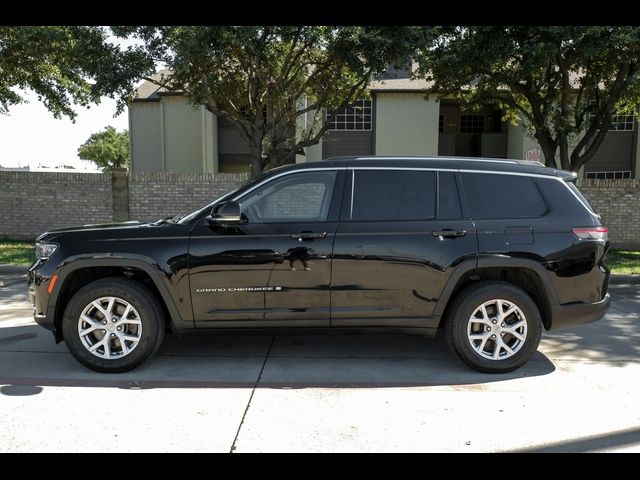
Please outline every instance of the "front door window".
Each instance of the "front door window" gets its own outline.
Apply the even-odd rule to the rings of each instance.
[[[336,176],[336,171],[319,171],[286,175],[267,184],[248,194],[240,200],[242,212],[246,215],[250,223],[312,222],[323,222],[327,220]]]

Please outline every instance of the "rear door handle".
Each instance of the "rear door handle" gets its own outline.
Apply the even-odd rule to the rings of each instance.
[[[466,230],[456,230],[446,229],[444,230],[436,231],[432,231],[432,235],[435,237],[443,238],[447,238],[462,237],[466,235]]]
[[[290,237],[295,240],[297,240],[301,242],[304,240],[319,239],[325,238],[328,234],[325,232],[320,233],[304,232],[300,232],[302,233],[298,233],[290,234]]]

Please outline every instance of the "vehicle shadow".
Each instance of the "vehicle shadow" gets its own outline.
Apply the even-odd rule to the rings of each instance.
[[[409,334],[353,333],[306,334],[282,332],[272,333],[227,333],[179,338],[168,334],[162,347],[153,358],[133,371],[120,374],[103,374],[91,371],[77,363],[67,351],[64,344],[54,345],[50,333],[35,325],[0,328],[0,384],[5,385],[0,392],[7,395],[32,395],[40,392],[36,389],[21,389],[16,387],[39,386],[113,387],[131,389],[168,388],[361,388],[459,386],[463,389],[482,389],[485,384],[527,377],[546,375],[554,371],[555,367],[546,356],[537,352],[529,363],[517,371],[505,374],[485,374],[471,370],[448,351],[441,335],[435,338]]]
[[[630,294],[625,297],[618,295],[614,296],[612,306],[604,319],[590,324],[580,325],[566,330],[547,332],[543,335],[542,350],[551,355],[554,360],[575,360],[595,362],[606,362],[612,366],[621,367],[631,363],[640,363],[640,318],[638,314],[640,303],[639,298],[635,298]],[[633,293],[637,295],[635,288]]]

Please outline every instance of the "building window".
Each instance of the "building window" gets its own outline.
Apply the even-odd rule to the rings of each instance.
[[[439,133],[442,133],[444,128],[444,122],[443,115],[439,115]]]
[[[353,131],[357,130],[370,131],[372,128],[372,101],[368,99],[363,99],[358,101],[355,105],[337,112],[330,121],[329,130],[348,131]],[[327,112],[327,116],[331,116],[331,112]]]
[[[629,114],[615,113],[615,111],[612,115],[612,121],[608,131],[633,131],[636,118],[636,114]],[[590,114],[588,119],[591,121],[594,115]],[[594,104],[594,102],[591,103]]]
[[[460,133],[482,133],[484,130],[484,115],[466,115],[464,114],[460,116]]]
[[[609,128],[610,131],[634,131],[634,115],[618,114],[612,115],[612,122]]]
[[[628,179],[632,178],[631,175],[631,171],[593,171],[589,172],[586,172],[586,178],[591,179]]]

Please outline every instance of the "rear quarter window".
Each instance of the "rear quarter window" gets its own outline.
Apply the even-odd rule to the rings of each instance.
[[[574,225],[591,225],[593,220],[593,215],[588,204],[582,195],[575,186],[571,183],[549,177],[550,178],[536,178],[535,181],[544,198],[546,203],[552,211],[554,216],[563,217],[569,222]]]
[[[588,200],[582,193],[574,183],[570,182],[565,182],[566,184],[569,188],[578,198],[584,205],[585,207],[595,213],[596,213],[596,211]]]
[[[504,174],[462,173],[462,177],[464,192],[472,219],[525,218],[540,217],[546,214],[548,208],[532,177]]]

